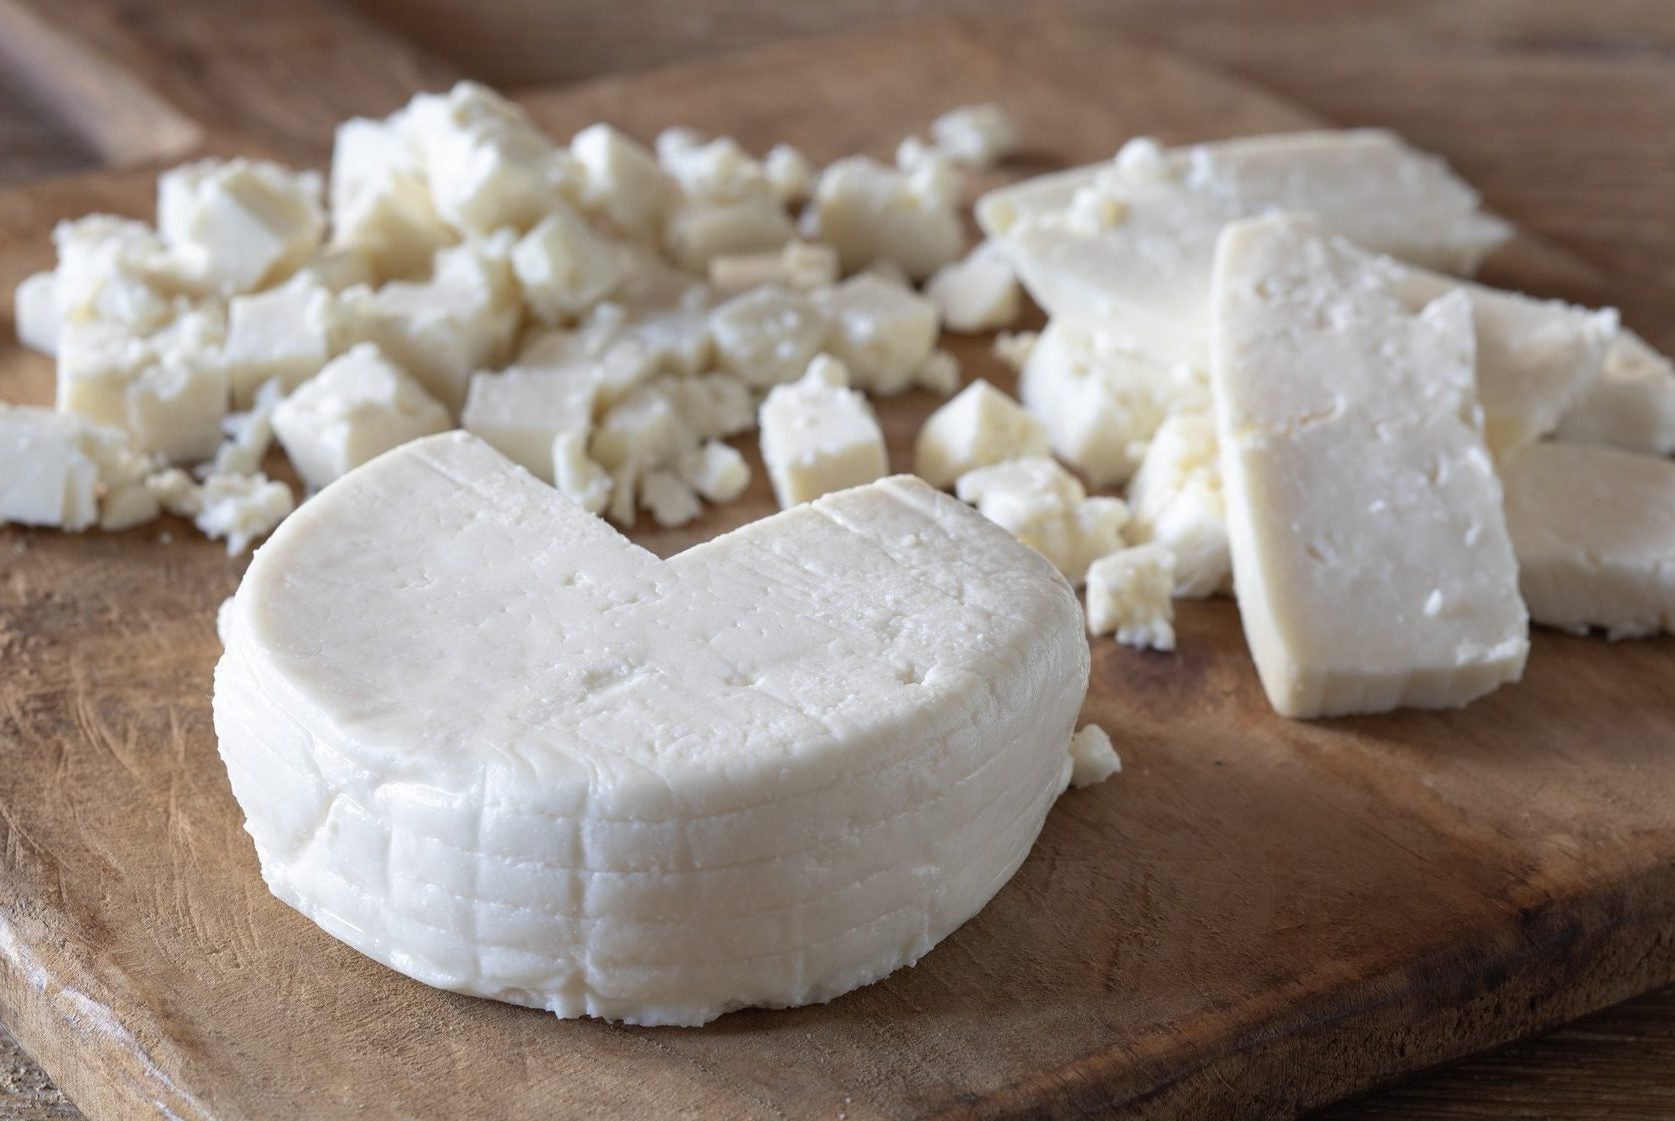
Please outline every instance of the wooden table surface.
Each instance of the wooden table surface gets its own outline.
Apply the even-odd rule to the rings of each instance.
[[[1375,0],[1327,6],[1312,0],[1121,0],[1063,5],[1264,84],[1343,124],[1387,124],[1447,156],[1480,185],[1496,209],[1617,273],[1670,293],[1670,314],[1675,317],[1675,4],[1667,0]],[[677,11],[643,0],[603,5],[547,5],[538,0],[360,0],[372,15],[484,80],[514,87],[638,68],[778,39],[943,10],[977,10],[980,0],[829,0],[819,5],[782,5],[769,0],[688,0]],[[1605,1118],[1675,1118],[1675,990],[1667,990],[1321,1114],[1322,1119]],[[13,71],[0,67],[0,181],[14,182],[91,169],[101,160],[80,129],[56,121]],[[0,1029],[0,1121],[44,1121],[80,1117]],[[170,40],[197,0],[128,0],[108,6],[130,33]]]

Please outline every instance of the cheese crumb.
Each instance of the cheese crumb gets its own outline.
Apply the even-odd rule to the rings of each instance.
[[[1166,651],[1175,649],[1172,590],[1175,582],[1173,554],[1161,544],[1151,543],[1129,547],[1107,555],[1094,562],[1088,569],[1086,596],[1089,630],[1096,635],[1115,633],[1116,641],[1124,645]]]
[[[1114,748],[1109,736],[1101,726],[1087,723],[1071,737],[1069,748],[1071,763],[1070,785],[1078,789],[1102,782],[1122,770],[1121,760]]]
[[[977,468],[1021,458],[1047,455],[1048,447],[1047,435],[1040,422],[985,380],[978,379],[937,410],[923,423],[915,442],[914,472],[938,488],[947,488],[962,475]]]
[[[761,449],[778,503],[782,509],[810,501],[826,493],[871,482],[889,473],[882,430],[864,396],[848,387],[849,373],[842,362],[823,353],[812,361],[802,379],[773,389],[760,408]]]
[[[1046,557],[1073,586],[1081,586],[1093,561],[1123,547],[1122,531],[1130,514],[1120,499],[1104,496],[1088,497],[1079,481],[1048,457],[1028,457],[981,468],[960,476],[955,485],[956,496],[977,506],[980,512]]]
[[[944,328],[960,333],[976,333],[996,330],[1014,322],[1019,314],[1021,293],[1012,269],[995,242],[984,242],[962,260],[939,269],[926,284],[925,295],[937,306]]]
[[[1016,127],[1000,106],[990,103],[958,107],[932,122],[931,131],[937,147],[959,163],[974,170],[987,170],[1016,150],[1018,140]]]

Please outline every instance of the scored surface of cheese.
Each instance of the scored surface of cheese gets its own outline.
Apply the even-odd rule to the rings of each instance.
[[[980,201],[976,213],[987,234],[1000,240],[1029,292],[1050,314],[1099,323],[1145,354],[1202,367],[1207,363],[1205,307],[1217,235],[1226,222],[1275,210],[1307,212],[1329,229],[1368,249],[1448,271],[1468,271],[1509,233],[1504,223],[1480,212],[1478,195],[1435,157],[1417,151],[1382,129],[1298,133],[1238,139],[1158,152],[1149,160],[1135,159],[1132,145],[1109,164],[1066,172],[992,193]]]
[[[1637,637],[1675,629],[1675,461],[1596,446],[1544,442],[1524,452],[1503,469],[1507,522],[1520,568],[1520,583],[1533,621],[1576,632],[1603,627],[1611,638]]]
[[[1528,648],[1527,623],[1497,480],[1479,425],[1473,378],[1472,306],[1464,293],[1452,292],[1414,315],[1380,269],[1370,268],[1362,254],[1307,222],[1278,215],[1229,225],[1218,249],[1212,298],[1214,387],[1229,540],[1241,617],[1265,689],[1278,712],[1301,717],[1384,710],[1401,706],[1457,706],[1520,676]]]
[[[440,987],[547,1009],[650,1024],[698,1024],[742,1005],[785,1006],[827,1000],[914,961],[978,910],[1014,873],[1069,775],[1068,741],[1086,688],[1090,660],[1076,597],[1047,563],[974,511],[912,479],[890,478],[761,520],[662,562],[466,434],[450,433],[407,444],[333,484],[291,517],[256,556],[226,616],[226,653],[217,668],[214,711],[221,751],[272,891],[336,936],[407,975]]]

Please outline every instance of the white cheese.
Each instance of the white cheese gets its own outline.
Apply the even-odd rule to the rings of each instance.
[[[436,213],[457,232],[481,237],[503,228],[525,232],[547,214],[559,197],[559,155],[554,146],[519,107],[478,83],[461,81],[445,94],[421,94],[395,117],[396,125],[418,156]]]
[[[1093,561],[1124,546],[1123,530],[1130,514],[1120,499],[1104,496],[1088,497],[1080,482],[1048,457],[1029,457],[973,470],[956,480],[956,495],[963,501],[974,503],[983,515],[1003,527],[1028,546],[1043,554],[1074,586],[1081,586]]]
[[[273,429],[295,469],[310,489],[318,490],[359,465],[399,444],[452,427],[447,410],[424,391],[420,384],[371,345],[361,343],[333,361],[316,376],[278,404],[272,418]]]
[[[1164,362],[1135,350],[1103,330],[1055,316],[1028,349],[1020,372],[1019,395],[1025,407],[1043,423],[1055,453],[1078,468],[1096,487],[1121,484],[1133,473],[1158,425],[1172,409],[1208,407],[1208,393],[1185,366]]]
[[[612,484],[611,475],[587,455],[587,433],[575,430],[564,430],[555,436],[552,448],[552,472],[556,488],[590,513],[598,514],[605,510],[611,496]]]
[[[740,452],[730,445],[711,439],[698,448],[686,453],[679,462],[679,474],[703,499],[716,504],[727,504],[738,499],[750,482],[751,472],[748,463]]]
[[[1578,633],[1602,627],[1613,640],[1675,631],[1675,461],[1603,447],[1545,442],[1529,449],[1503,467],[1507,523],[1519,566],[1519,582],[1533,621]]]
[[[1265,690],[1280,714],[1301,717],[1463,704],[1521,675],[1528,648],[1527,622],[1494,470],[1481,432],[1473,378],[1472,305],[1465,293],[1454,291],[1414,315],[1382,270],[1369,266],[1363,253],[1303,222],[1281,216],[1236,223],[1221,236],[1213,294],[1214,350],[1212,374],[1231,552],[1241,616]]]
[[[0,522],[57,527],[79,531],[98,521],[102,479],[101,463],[127,442],[123,432],[46,408],[0,404]]]
[[[672,465],[699,441],[688,422],[682,401],[663,384],[643,385],[609,408],[600,419],[590,445],[590,455],[604,467],[614,472],[627,468],[637,477],[650,469]]]
[[[708,262],[708,276],[710,284],[724,293],[735,294],[768,284],[776,284],[795,289],[807,290],[834,284],[840,274],[837,252],[830,246],[792,239],[776,252],[717,256]]]
[[[779,505],[783,510],[826,494],[871,482],[889,473],[883,434],[870,406],[861,394],[849,388],[849,374],[843,363],[827,355],[818,355],[800,380],[773,388],[761,406],[759,418],[761,452]]]
[[[230,414],[221,422],[225,437],[209,467],[209,474],[257,474],[273,440],[272,414],[284,395],[280,381],[270,379],[257,390],[250,408],[245,412]]]
[[[821,350],[829,331],[828,315],[805,294],[777,285],[768,285],[735,297],[715,309],[709,320],[718,365],[754,388],[764,389],[797,379]]]
[[[1007,188],[979,200],[978,217],[989,236],[1000,237],[1027,290],[1048,313],[1098,323],[1140,351],[1202,369],[1207,365],[1205,308],[1217,234],[1226,222],[1279,209],[1311,213],[1324,227],[1374,251],[1450,271],[1469,270],[1486,251],[1506,238],[1508,226],[1479,212],[1477,195],[1435,158],[1412,149],[1388,131],[1309,132],[1223,141],[1165,153],[1162,169],[1134,175],[1131,160],[1055,177],[1047,187]],[[1113,220],[1091,229],[1071,216],[1090,210]]]
[[[655,384],[674,401],[687,428],[699,439],[725,438],[753,430],[756,425],[756,405],[749,388],[744,382],[728,374],[720,372],[692,377],[659,379]]]
[[[996,330],[1010,325],[1018,318],[1021,293],[1011,266],[997,242],[984,242],[960,261],[944,266],[933,275],[925,286],[925,294],[936,306],[945,329],[961,333],[977,333]]]
[[[211,475],[203,484],[198,498],[199,509],[194,519],[195,526],[210,539],[226,539],[229,557],[245,552],[255,540],[267,535],[295,508],[294,498],[287,484],[256,475]]]
[[[1088,723],[1071,737],[1070,748],[1072,767],[1070,785],[1078,789],[1101,782],[1122,770],[1121,761],[1104,729],[1098,725]]]
[[[18,284],[14,294],[14,320],[16,337],[22,345],[43,354],[54,355],[57,350],[61,319],[57,306],[55,293],[56,277],[49,271],[31,274]]]
[[[513,246],[510,257],[512,268],[520,284],[525,303],[536,317],[548,324],[569,322],[608,296],[621,281],[624,267],[615,244],[597,231],[582,216],[566,204],[556,201],[547,216]]]
[[[333,244],[363,253],[375,276],[365,281],[418,277],[428,270],[435,252],[458,238],[436,212],[417,152],[394,122],[353,118],[340,125],[335,136],[329,187]]]
[[[965,166],[977,170],[986,170],[1016,150],[1018,139],[1016,127],[1002,108],[992,102],[960,107],[942,115],[932,122],[931,131],[936,147]]]
[[[180,260],[184,269],[207,287],[224,294],[249,292],[284,279],[302,265],[321,245],[325,230],[321,179],[315,172],[295,172],[274,163],[238,159],[191,162],[166,172],[159,179],[158,230],[173,255]]]
[[[903,172],[863,157],[848,157],[831,164],[821,173],[806,220],[809,237],[836,247],[845,272],[858,271],[880,260],[895,263],[915,280],[922,280],[961,255],[965,241],[959,213],[950,205],[918,191]]]
[[[649,151],[609,124],[599,123],[582,130],[573,137],[569,149],[583,170],[582,194],[584,202],[626,233],[642,237],[657,237],[673,200],[673,186]]]
[[[1067,746],[1087,684],[1089,658],[1076,599],[1048,566],[968,510],[912,480],[888,480],[754,523],[661,562],[466,436],[450,434],[398,450],[306,504],[255,557],[227,614],[227,647],[216,674],[214,717],[221,752],[268,884],[278,896],[360,951],[428,984],[550,1010],[651,1024],[700,1024],[736,1007],[797,1005],[830,999],[919,958],[984,905],[1021,863],[1073,767]]]
[[[711,260],[719,256],[775,252],[794,237],[795,229],[783,210],[764,186],[761,191],[733,199],[689,198],[678,204],[665,229],[663,243],[670,257],[681,267],[693,273],[704,274]]]
[[[490,246],[465,244],[438,252],[433,276],[425,282],[392,282],[374,291],[353,289],[341,295],[339,305],[344,342],[371,342],[419,381],[428,393],[455,411],[463,406],[470,376],[477,370],[502,366],[513,344],[521,316],[516,283],[506,259]]]
[[[1564,442],[1603,445],[1654,455],[1675,455],[1675,363],[1649,346],[1644,340],[1625,328],[1614,339],[1598,379],[1586,388],[1560,419],[1555,436]]]
[[[1086,601],[1089,630],[1096,635],[1114,634],[1118,644],[1170,652],[1176,647],[1173,623],[1173,589],[1175,585],[1175,558],[1166,546],[1153,542],[1124,548],[1096,560],[1089,568],[1086,577]]]
[[[591,426],[596,390],[592,384],[553,375],[537,368],[513,367],[497,372],[481,371],[472,376],[466,402],[461,415],[461,426],[547,482],[553,482],[553,446],[558,434],[565,431],[587,432]]]
[[[1173,413],[1159,426],[1128,486],[1126,497],[1133,517],[1125,532],[1135,542],[1155,542],[1167,548],[1174,557],[1175,598],[1202,598],[1232,591],[1232,577],[1215,421],[1209,411]]]
[[[285,393],[315,375],[336,352],[338,330],[334,293],[310,278],[299,276],[276,288],[255,294],[235,297],[228,303],[228,324],[222,355],[234,404],[248,406],[260,386],[276,378]]]
[[[1012,369],[1022,371],[1040,338],[1039,332],[1029,331],[1008,332],[1002,331],[996,335],[992,348],[994,356]]]
[[[52,234],[58,261],[53,273],[52,311],[58,322],[97,320],[121,325],[141,334],[159,329],[178,314],[178,297],[188,293],[189,279],[181,275],[181,267],[155,231],[143,222],[95,213],[79,219],[57,223]]]
[[[732,138],[723,136],[705,142],[693,134],[683,136],[675,134],[661,147],[659,157],[664,169],[675,180],[685,198],[715,202],[747,199],[772,200],[772,194],[763,165],[754,159]]]
[[[769,149],[763,160],[764,175],[775,198],[781,205],[790,206],[802,203],[810,197],[815,179],[814,166],[801,151],[791,145],[780,143]]]
[[[913,383],[915,387],[942,397],[949,397],[960,388],[962,377],[959,361],[949,351],[937,350],[925,358],[913,375]]]
[[[375,284],[379,279],[370,255],[359,247],[351,245],[339,245],[322,248],[292,276],[290,283],[318,285],[334,295],[354,286]]]
[[[639,492],[639,500],[643,508],[649,512],[658,526],[665,528],[674,528],[689,523],[701,513],[701,505],[693,488],[677,474],[668,470],[658,469],[647,472],[641,481]]]
[[[915,442],[914,472],[939,490],[949,488],[958,477],[974,469],[1014,459],[1048,454],[1048,438],[1039,421],[985,380],[979,378],[932,414],[920,429]]]
[[[835,287],[815,294],[831,324],[826,348],[849,368],[855,385],[877,395],[892,395],[910,388],[917,372],[933,352],[938,338],[937,307],[905,285],[877,275],[860,274]]]

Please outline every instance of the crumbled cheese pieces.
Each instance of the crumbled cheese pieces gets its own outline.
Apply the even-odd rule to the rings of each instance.
[[[56,302],[56,277],[51,271],[31,274],[18,284],[14,296],[14,319],[18,339],[24,346],[44,354],[56,354],[61,321]]]
[[[1613,640],[1675,631],[1675,461],[1604,447],[1543,442],[1527,450],[1503,467],[1507,523],[1518,562],[1520,586],[1533,621],[1574,632],[1601,627]]]
[[[167,172],[159,179],[158,232],[190,276],[208,288],[227,294],[248,292],[288,276],[316,250],[324,238],[325,225],[319,176],[311,172],[296,173],[272,163],[236,159],[198,161]]]
[[[1133,517],[1125,532],[1132,541],[1158,543],[1169,550],[1174,559],[1174,597],[1200,598],[1231,591],[1231,566],[1214,417],[1207,412],[1186,412],[1172,414],[1158,427],[1125,493]]]
[[[689,452],[681,459],[679,467],[681,478],[707,501],[718,504],[726,504],[738,499],[750,482],[751,474],[748,462],[736,448],[713,439],[707,441],[700,447]]]
[[[762,404],[759,417],[761,451],[780,508],[788,508],[832,492],[864,484],[883,477],[889,471],[884,440],[873,411],[861,394],[849,388],[849,374],[843,363],[825,354],[812,360],[804,376],[796,382],[774,388]]]
[[[1217,234],[1231,220],[1277,210],[1310,212],[1326,228],[1372,251],[1451,271],[1469,270],[1486,251],[1505,239],[1510,228],[1479,211],[1477,195],[1438,159],[1418,152],[1384,130],[1300,133],[1223,141],[1143,156],[1121,154],[1109,165],[1063,173],[991,193],[979,201],[977,214],[987,235],[1000,239],[1027,290],[1052,316],[1068,315],[1118,333],[1134,348],[1166,361],[1206,368],[1208,348],[1205,309]]]
[[[552,448],[552,472],[556,488],[590,513],[598,514],[605,510],[611,497],[612,481],[610,474],[587,455],[587,438],[585,433],[566,429],[555,436]]]
[[[955,485],[959,499],[975,504],[981,513],[1045,556],[1073,586],[1081,586],[1093,561],[1124,546],[1123,529],[1130,515],[1122,500],[1106,496],[1088,497],[1080,482],[1052,460],[1044,457],[1030,457],[981,468],[960,476]]]
[[[1104,556],[1089,566],[1086,579],[1086,600],[1089,630],[1096,635],[1114,634],[1118,643],[1144,649],[1171,651],[1175,645],[1172,592],[1175,584],[1175,558],[1166,546],[1155,542],[1129,547]]]
[[[100,519],[100,497],[106,491],[133,479],[127,464],[132,457],[125,432],[41,407],[0,405],[0,522],[83,530]]]
[[[553,443],[561,432],[572,431],[585,434],[591,427],[596,389],[591,383],[558,377],[548,371],[524,367],[512,367],[500,372],[479,372],[472,377],[468,397],[461,416],[461,426],[481,438],[509,458],[546,481],[553,482]]]
[[[362,952],[426,983],[576,1016],[695,1026],[741,1005],[787,1006],[831,999],[921,957],[986,903],[1022,861],[1075,767],[1067,747],[1088,682],[1089,654],[1075,597],[1045,564],[960,504],[912,479],[887,479],[749,525],[661,561],[467,436],[452,432],[395,450],[312,500],[259,551],[224,617],[227,650],[215,673],[214,727],[267,884],[283,899]],[[460,885],[439,907],[436,884]]]
[[[1037,420],[985,380],[978,379],[933,413],[919,430],[915,445],[914,472],[937,488],[948,488],[962,475],[974,469],[1016,459],[1048,454],[1047,435]]]
[[[955,332],[974,333],[997,330],[1013,323],[1019,315],[1021,293],[1010,264],[996,243],[985,242],[960,261],[942,267],[926,282],[925,295],[937,306],[944,328]]]
[[[524,232],[550,213],[558,195],[559,161],[556,148],[519,107],[476,82],[460,82],[445,94],[420,94],[394,118],[395,127],[416,153],[437,214],[456,232],[482,237],[504,228]]]
[[[932,123],[931,132],[937,148],[959,163],[975,170],[985,170],[1012,153],[1017,147],[1017,129],[1000,106],[993,104],[963,106],[939,117]]]
[[[233,402],[242,405],[250,403],[259,385],[276,378],[286,393],[319,372],[335,353],[335,294],[312,277],[300,276],[285,284],[267,291],[233,298],[228,305],[228,324],[222,357]]]
[[[716,309],[709,320],[719,366],[754,387],[764,389],[799,378],[822,347],[828,334],[828,317],[810,298],[799,292],[772,283],[729,300]]]
[[[542,320],[549,324],[568,322],[604,299],[622,280],[623,263],[612,244],[594,230],[582,216],[562,202],[554,202],[552,211],[511,248],[510,260],[528,306]]]
[[[863,157],[849,157],[833,163],[820,174],[805,229],[813,239],[835,246],[845,271],[854,272],[881,260],[898,266],[914,279],[920,281],[959,257],[965,245],[960,218],[951,201],[935,189],[927,190],[902,171]]]
[[[447,411],[411,377],[371,345],[360,344],[341,356],[275,407],[272,422],[275,433],[303,481],[316,491],[355,467],[399,444],[452,427]]]
[[[1101,726],[1089,723],[1077,731],[1071,738],[1069,747],[1072,764],[1070,785],[1078,789],[1100,783],[1122,770],[1121,760],[1114,748],[1109,736]]]
[[[255,540],[267,535],[294,509],[294,499],[290,488],[282,482],[267,479],[264,475],[235,475],[217,474],[209,477],[203,484],[198,501],[200,506],[193,522],[199,530],[212,539],[225,539],[228,556],[245,552]]]
[[[1463,704],[1521,675],[1528,648],[1527,621],[1496,477],[1482,435],[1474,389],[1472,302],[1456,290],[1414,315],[1380,270],[1369,267],[1363,255],[1304,221],[1281,216],[1229,225],[1218,249],[1212,303],[1215,337],[1212,373],[1231,554],[1244,629],[1266,692],[1280,714],[1301,717]]]
[[[1675,455],[1675,364],[1632,332],[1621,329],[1613,341],[1598,379],[1585,389],[1559,420],[1555,436],[1566,442],[1609,446],[1654,455]]]
[[[934,351],[938,336],[936,306],[905,285],[877,275],[861,274],[816,295],[831,325],[825,346],[849,368],[856,386],[878,395],[893,395],[911,387],[919,370]]]

